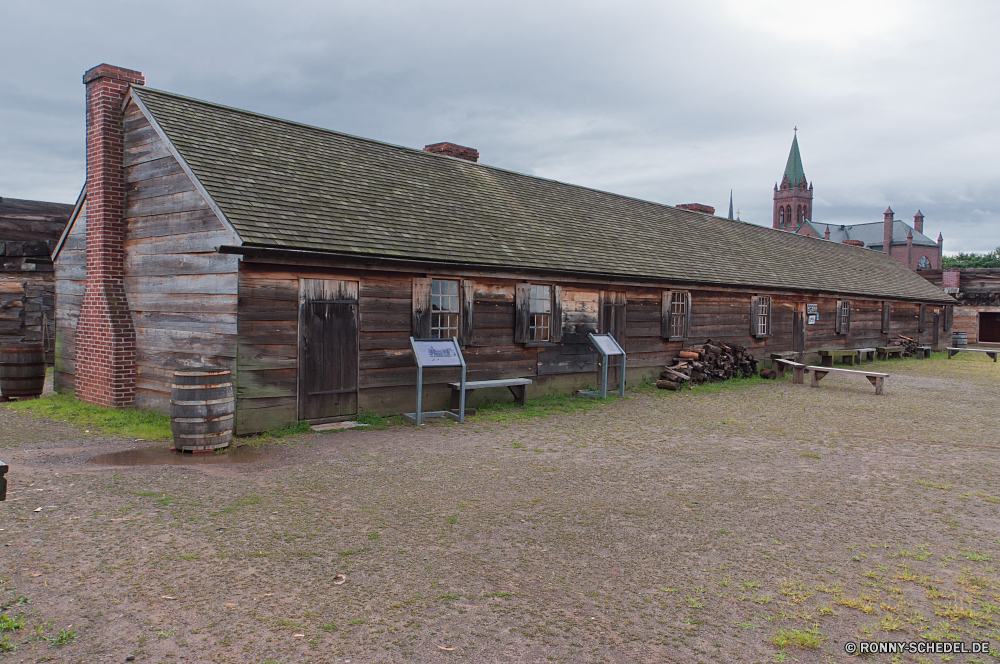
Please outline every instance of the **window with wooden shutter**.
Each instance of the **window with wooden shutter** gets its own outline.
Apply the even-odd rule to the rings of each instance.
[[[457,338],[459,334],[459,325],[461,310],[461,304],[459,292],[459,282],[455,280],[431,279],[431,311],[430,338]]]
[[[411,335],[415,338],[431,338],[431,285],[432,279],[414,277],[412,284],[412,304]]]
[[[945,305],[944,312],[943,331],[949,331],[952,329],[953,319],[953,305]]]
[[[891,322],[891,306],[889,302],[883,302],[882,313],[881,332],[887,334],[890,332]]]
[[[661,337],[673,341],[687,339],[690,335],[691,307],[691,294],[686,291],[666,291],[662,293],[661,316]]]
[[[918,324],[918,332],[924,332],[926,329],[926,313],[927,305],[921,304],[919,309]]]
[[[754,296],[751,301],[751,335],[757,338],[764,338],[771,336],[771,296]]]
[[[562,341],[561,287],[543,284],[520,283],[515,285],[515,307],[516,311],[515,328],[515,342],[530,345],[547,345]]]
[[[835,325],[835,333],[841,335],[849,334],[851,314],[851,301],[837,301],[837,313]]]

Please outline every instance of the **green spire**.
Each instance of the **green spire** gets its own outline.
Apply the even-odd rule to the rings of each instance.
[[[804,171],[797,142],[797,133],[793,140],[786,166],[784,175],[793,186],[805,179]]]

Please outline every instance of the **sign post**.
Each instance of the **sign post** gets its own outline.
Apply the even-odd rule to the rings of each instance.
[[[456,338],[441,339],[415,339],[410,336],[410,342],[418,368],[417,390],[416,397],[416,413],[408,413],[401,415],[406,421],[416,425],[422,425],[422,418],[443,417],[448,417],[464,424],[465,404],[465,388],[467,368],[460,348]],[[422,412],[423,367],[451,367],[449,366],[461,367],[459,411],[457,415],[450,411],[434,411]]]
[[[625,389],[625,375],[626,353],[611,334],[598,334],[588,333],[588,338],[602,356],[601,387],[600,391],[579,391],[577,396],[588,398],[606,398],[608,385],[608,359],[612,356],[622,356],[619,390],[619,396],[624,397]]]

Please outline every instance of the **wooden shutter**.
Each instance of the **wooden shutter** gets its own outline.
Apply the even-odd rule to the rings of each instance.
[[[429,338],[431,331],[431,279],[414,277],[412,285],[412,308],[411,335],[415,338]]]
[[[759,316],[759,312],[760,296],[753,296],[751,300],[750,327],[750,332],[751,336],[756,337],[758,336],[759,324],[758,326]]]
[[[690,337],[691,329],[691,303],[692,301],[690,292],[686,292],[685,297],[686,301],[685,306],[685,314],[684,337],[686,339]]]
[[[838,300],[836,304],[835,325],[835,334],[839,335],[844,333],[842,329],[842,314],[844,302]]]
[[[887,334],[890,332],[891,324],[891,304],[887,302],[883,302],[881,332]]]
[[[526,283],[517,283],[515,286],[515,318],[514,339],[515,343],[527,343],[529,339],[530,308],[530,284]]]
[[[943,331],[950,331],[952,327],[953,321],[953,305],[945,305],[944,316]]]
[[[849,334],[852,313],[851,308],[851,302],[846,300],[843,304],[844,308],[845,308],[842,325],[842,334],[846,335]]]
[[[561,286],[556,285],[552,287],[551,328],[550,338],[555,343],[561,343],[563,331],[562,308],[562,291]]]
[[[461,304],[459,336],[459,341],[462,346],[470,345],[472,341],[474,326],[473,327],[474,304],[474,282],[470,280],[463,280],[461,283],[460,296]]]
[[[668,339],[671,337],[672,326],[671,325],[671,315],[672,297],[673,291],[663,291],[661,294],[661,327],[660,334],[661,338]]]
[[[924,332],[926,328],[926,313],[927,305],[921,304],[919,309],[918,326],[918,332]]]

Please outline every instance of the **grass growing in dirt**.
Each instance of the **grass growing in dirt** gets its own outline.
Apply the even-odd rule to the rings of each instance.
[[[266,431],[250,436],[242,436],[239,438],[240,444],[246,445],[250,447],[260,447],[272,444],[280,444],[284,439],[305,434],[312,433],[311,425],[307,422],[301,421],[296,424],[287,427]]]
[[[162,440],[172,437],[170,420],[169,416],[142,410],[108,408],[83,402],[68,394],[58,394],[27,401],[9,402],[0,406],[14,411],[25,412],[37,417],[44,417],[63,422],[75,427],[88,429],[109,435],[138,438],[148,440]]]
[[[482,422],[501,422],[549,417],[555,414],[564,414],[587,411],[603,408],[609,403],[620,398],[615,394],[609,393],[607,401],[598,399],[582,398],[575,395],[552,395],[529,399],[526,406],[514,401],[502,401],[482,403],[476,406],[477,414],[468,420]]]

